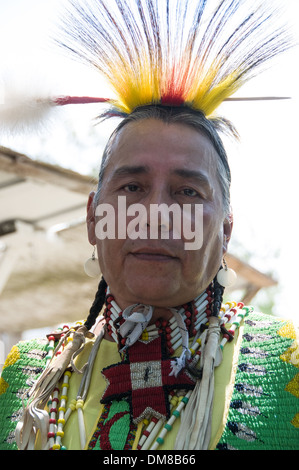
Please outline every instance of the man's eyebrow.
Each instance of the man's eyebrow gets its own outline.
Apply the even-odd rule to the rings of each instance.
[[[120,167],[115,170],[112,177],[115,178],[124,176],[129,175],[135,175],[147,173],[149,172],[149,168],[146,166],[134,166],[126,165],[121,167]]]
[[[184,168],[181,169],[175,169],[174,168],[173,173],[183,178],[190,179],[194,179],[198,180],[203,184],[210,186],[210,182],[208,177],[203,173],[200,171],[192,170]]]
[[[124,166],[117,168],[114,172],[112,176],[113,179],[129,175],[137,175],[150,173],[150,168],[145,165],[124,165]],[[178,169],[173,169],[171,173],[179,176],[186,179],[196,179],[202,184],[210,187],[210,183],[209,179],[205,174],[200,171],[183,168],[176,168]]]

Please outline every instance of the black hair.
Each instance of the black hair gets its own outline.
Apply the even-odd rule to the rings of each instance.
[[[84,324],[89,331],[95,323],[97,318],[103,307],[105,303],[106,298],[106,294],[107,284],[104,278],[102,277],[98,286],[98,289],[96,293],[94,301],[90,309],[87,319]]]
[[[214,279],[213,284],[213,304],[212,311],[211,315],[217,317],[218,317],[222,304],[223,300],[224,288],[217,280],[217,275]],[[224,269],[221,266],[220,269]]]

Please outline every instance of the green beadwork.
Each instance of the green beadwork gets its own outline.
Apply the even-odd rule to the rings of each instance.
[[[136,434],[136,426],[131,425],[130,416],[130,409],[129,404],[125,399],[120,401],[113,401],[110,405],[106,405],[103,413],[98,423],[97,428],[93,435],[88,447],[89,450],[122,450],[131,448]]]
[[[253,450],[267,450],[288,449],[299,450],[299,430],[292,425],[292,421],[296,408],[298,409],[298,399],[286,390],[287,384],[297,375],[298,371],[293,365],[282,361],[281,356],[292,344],[294,340],[281,336],[278,332],[286,323],[269,316],[253,313],[245,323],[244,331],[235,382],[234,392],[231,401],[231,405],[225,429],[217,448],[222,449]],[[245,367],[250,363],[250,368]]]
[[[0,450],[17,450],[17,446],[15,440],[15,428],[20,418],[22,411],[22,398],[26,392],[30,387],[31,380],[36,380],[45,368],[47,351],[46,352],[47,340],[33,340],[28,342],[21,342],[16,345],[8,356],[1,375],[1,383],[8,385],[6,391],[0,395]]]

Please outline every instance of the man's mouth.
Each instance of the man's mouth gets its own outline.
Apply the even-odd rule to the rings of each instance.
[[[147,261],[164,262],[171,261],[179,259],[178,258],[168,251],[163,249],[154,249],[150,248],[146,247],[148,248],[142,248],[130,253],[137,259]]]

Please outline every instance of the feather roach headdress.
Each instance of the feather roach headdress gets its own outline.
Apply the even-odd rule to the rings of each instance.
[[[98,70],[107,80],[115,96],[110,98],[74,97],[66,96],[31,99],[15,104],[11,99],[0,113],[4,127],[6,120],[9,127],[15,117],[25,116],[28,108],[29,120],[44,113],[54,106],[82,103],[99,102],[109,103],[100,117],[125,116],[142,106],[153,104],[188,107],[202,112],[210,118],[223,101],[232,100],[231,96],[247,81],[259,71],[266,62],[289,47],[290,39],[283,27],[276,24],[279,17],[271,1],[258,0],[66,0],[67,7],[60,20],[57,42],[77,58]]]
[[[245,0],[70,0],[69,8],[63,20],[64,35],[61,44],[78,57],[97,69],[106,77],[116,96],[115,100],[109,100],[112,106],[107,114],[113,115],[117,114],[126,115],[132,113],[136,107],[152,104],[179,106],[184,105],[204,113],[207,117],[211,116],[223,101],[228,99],[270,59],[287,48],[290,43],[284,29],[276,25],[277,16],[270,2]]]

